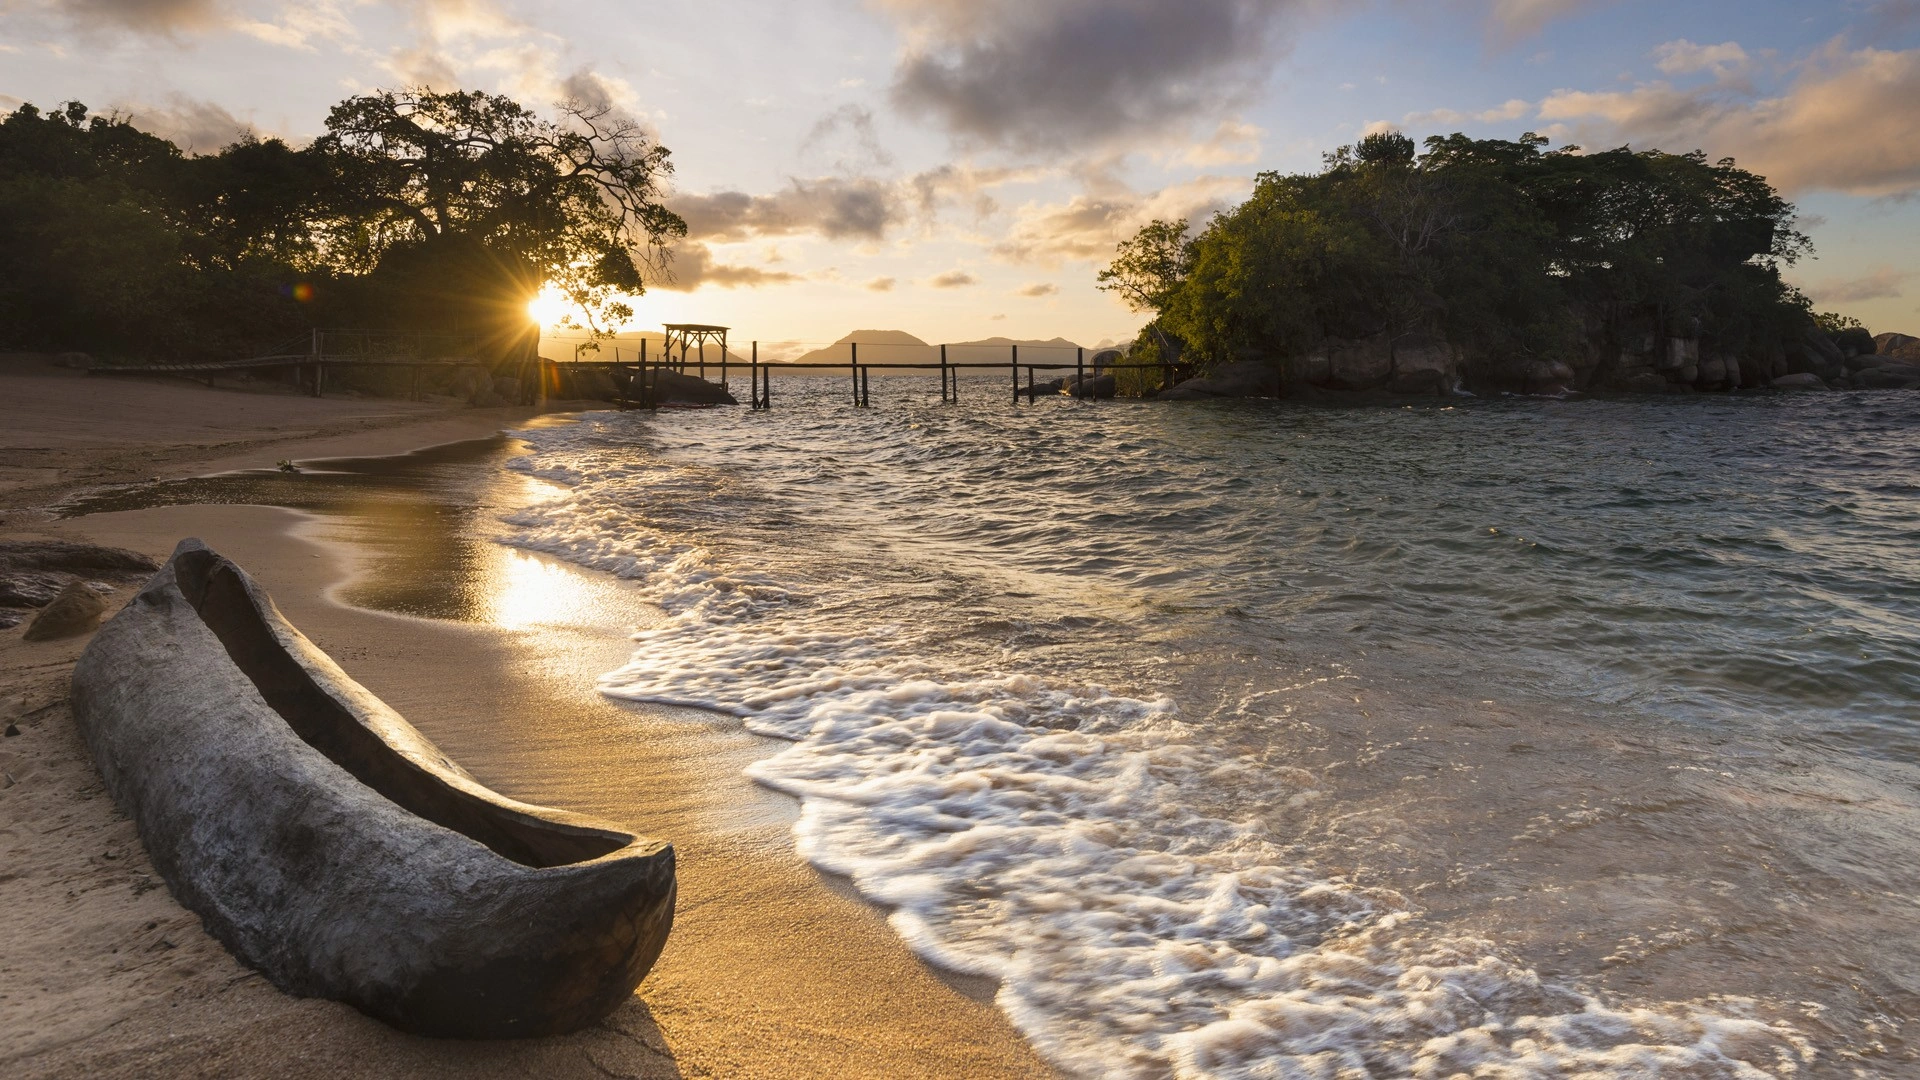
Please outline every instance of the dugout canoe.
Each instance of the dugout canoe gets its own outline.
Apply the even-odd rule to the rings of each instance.
[[[595,819],[509,800],[478,783],[377,697],[354,681],[281,615],[265,591],[235,564],[190,538],[137,596],[95,635],[73,672],[72,708],[110,793],[135,822],[151,859],[174,893],[234,955],[291,994],[338,999],[404,1031],[447,1037],[502,1038],[563,1033],[596,1022],[628,998],[655,961],[670,931],[676,890],[673,848]]]

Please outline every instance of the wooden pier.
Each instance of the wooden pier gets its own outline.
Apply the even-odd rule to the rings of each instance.
[[[958,403],[961,373],[969,371],[1007,371],[1012,404],[1019,405],[1024,396],[1029,405],[1044,394],[1061,393],[1090,398],[1092,393],[1073,394],[1073,387],[1088,387],[1090,379],[1129,370],[1155,373],[1161,390],[1173,384],[1180,366],[1169,363],[1104,362],[1093,366],[1091,377],[1086,348],[1075,346],[1073,358],[1047,361],[1028,358],[1022,359],[1020,345],[1009,345],[1007,362],[952,360],[947,344],[924,346],[938,351],[938,362],[862,361],[859,342],[848,342],[846,362],[822,361],[795,363],[761,361],[758,340],[752,342],[745,364],[732,358],[721,337],[720,386],[727,388],[730,368],[747,367],[750,375],[750,407],[759,411],[773,408],[772,372],[846,372],[852,405],[859,408],[872,407],[871,373],[875,371],[938,373],[942,403]],[[555,362],[564,369],[605,371],[615,385],[615,404],[620,408],[659,408],[655,373],[663,370],[685,375],[696,363],[702,378],[708,365],[703,355],[671,350],[675,339],[669,338],[665,355],[649,355],[649,343],[644,337],[629,360],[616,345],[612,360],[576,360]],[[1038,372],[1058,373],[1067,380],[1064,387],[1042,387]],[[725,328],[703,327],[697,329],[724,332]],[[968,350],[979,351],[987,347],[967,345]]]
[[[963,347],[974,355],[992,346],[908,345],[884,344],[888,349],[926,348],[929,361],[862,360],[859,342],[845,342],[846,360],[785,363],[761,360],[759,340],[752,341],[744,362],[727,347],[727,327],[668,323],[664,348],[651,355],[647,338],[635,349],[612,346],[612,359],[548,360],[538,357],[530,339],[507,366],[518,383],[518,404],[532,404],[565,382],[563,375],[603,371],[611,383],[613,402],[619,409],[661,407],[658,372],[706,377],[709,366],[718,366],[719,386],[728,390],[732,373],[745,366],[750,380],[749,407],[760,412],[774,407],[773,372],[846,373],[851,404],[861,408],[872,407],[872,371],[937,373],[942,403],[958,403],[962,373],[990,371],[1007,372],[1010,400],[1016,405],[1056,392],[1090,399],[1089,380],[1126,371],[1150,373],[1159,388],[1170,386],[1183,371],[1177,364],[1110,361],[1090,365],[1086,348],[1074,347],[1070,358],[1034,359],[1035,346],[1008,345],[1006,361],[952,359],[950,349]],[[172,375],[212,383],[218,375],[268,371],[291,372],[293,383],[315,397],[324,395],[331,371],[342,369],[386,369],[406,372],[408,398],[419,398],[422,372],[475,369],[490,377],[503,374],[500,362],[483,362],[475,340],[444,334],[345,330],[316,330],[258,356],[232,360],[91,368],[90,375]],[[718,347],[717,363],[709,360],[708,345]]]

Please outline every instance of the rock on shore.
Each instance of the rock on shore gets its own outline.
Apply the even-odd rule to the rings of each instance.
[[[1298,355],[1244,360],[1216,366],[1159,394],[1162,400],[1284,396],[1321,392],[1443,396],[1464,390],[1479,394],[1563,395],[1571,392],[1681,393],[1763,388],[1794,389],[1920,389],[1920,338],[1899,334],[1870,335],[1857,326],[1831,334],[1809,321],[1787,340],[1766,341],[1731,352],[1703,333],[1696,319],[1662,324],[1629,321],[1595,327],[1576,353],[1550,359],[1523,353],[1480,355],[1436,335],[1416,333],[1328,339]]]

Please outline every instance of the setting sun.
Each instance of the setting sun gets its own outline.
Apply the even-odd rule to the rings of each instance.
[[[544,328],[551,329],[559,326],[571,314],[572,306],[565,296],[552,286],[543,287],[539,294],[527,303],[527,316]]]

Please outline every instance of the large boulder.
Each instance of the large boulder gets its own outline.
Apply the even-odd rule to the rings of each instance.
[[[1818,376],[1808,372],[1798,372],[1774,378],[1770,383],[1775,389],[1792,390],[1825,390],[1830,388]]]
[[[1561,361],[1536,360],[1527,365],[1523,392],[1533,395],[1558,396],[1571,391],[1576,376],[1571,366]]]
[[[1920,388],[1920,368],[1901,364],[1893,364],[1867,369],[1854,376],[1852,384],[1863,389],[1911,389]]]
[[[1357,340],[1332,340],[1328,342],[1328,385],[1336,389],[1349,390],[1371,390],[1386,387],[1393,370],[1393,352],[1389,341],[1384,335]]]
[[[1903,359],[1920,360],[1920,338],[1900,333],[1883,333],[1874,337],[1875,351],[1878,355]]]
[[[1087,358],[1088,365],[1096,370],[1109,366],[1125,362],[1125,354],[1119,349],[1109,348],[1096,351]]]
[[[1249,360],[1222,365],[1205,376],[1188,379],[1157,395],[1161,400],[1197,400],[1223,398],[1277,397],[1280,393],[1280,369],[1275,363],[1262,360]]]
[[[1392,367],[1389,388],[1392,392],[1406,394],[1445,394],[1451,392],[1458,383],[1458,364],[1455,352],[1445,340],[1420,334],[1407,334],[1393,340],[1390,347]]]
[[[1329,356],[1325,348],[1321,348],[1306,354],[1290,357],[1288,361],[1289,375],[1295,383],[1318,387],[1327,385],[1331,376],[1331,366]]]
[[[1841,331],[1833,337],[1844,359],[1860,356],[1874,355],[1877,351],[1877,343],[1869,331],[1861,327],[1851,327]]]
[[[1111,374],[1079,377],[1069,381],[1065,392],[1076,398],[1101,399],[1111,399],[1116,395],[1117,385],[1115,376]]]
[[[1021,386],[1018,390],[1019,394],[1027,396],[1032,400],[1042,396],[1057,396],[1065,391],[1069,380],[1063,377],[1041,381],[1037,381],[1029,386]]]
[[[1685,337],[1669,337],[1666,341],[1666,346],[1657,366],[1665,370],[1683,370],[1689,367],[1697,367],[1700,356],[1700,343],[1697,338]],[[1692,382],[1690,378],[1681,381]]]
[[[661,404],[692,404],[697,405],[738,404],[737,400],[722,386],[697,377],[663,369],[649,371],[649,385],[655,390],[657,402]]]
[[[1643,370],[1629,375],[1619,382],[1619,388],[1629,393],[1665,393],[1671,390],[1672,386],[1666,378],[1657,372]]]

